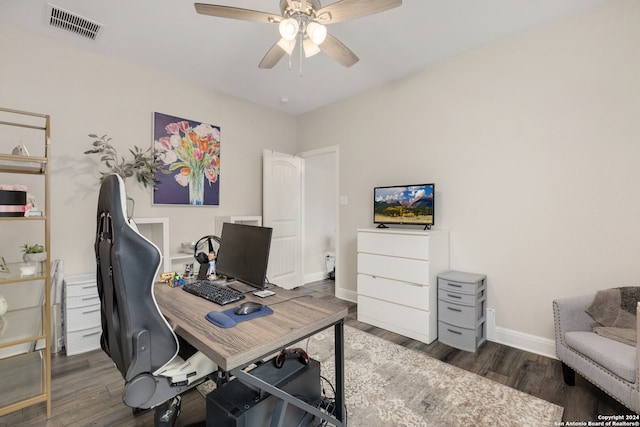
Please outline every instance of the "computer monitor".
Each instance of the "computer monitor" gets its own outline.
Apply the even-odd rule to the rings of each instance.
[[[272,228],[232,223],[223,223],[216,263],[216,269],[218,273],[232,278],[261,290],[265,289],[267,268],[272,234]]]

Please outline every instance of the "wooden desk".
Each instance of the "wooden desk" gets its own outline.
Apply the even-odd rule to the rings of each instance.
[[[161,283],[156,283],[154,293],[160,310],[178,334],[216,363],[222,371],[231,373],[241,380],[266,391],[282,399],[284,409],[290,403],[326,420],[327,416],[316,409],[267,384],[261,383],[257,378],[245,373],[241,369],[295,343],[332,326],[335,327],[336,386],[336,418],[329,421],[343,427],[344,381],[344,369],[343,322],[347,315],[347,309],[311,296],[305,290],[287,290],[275,288],[276,295],[262,299],[250,294],[243,300],[223,307],[188,293],[179,288],[173,288]],[[239,323],[231,328],[221,328],[207,321],[204,316],[211,311],[222,311],[247,301],[257,301],[271,307],[274,314]]]

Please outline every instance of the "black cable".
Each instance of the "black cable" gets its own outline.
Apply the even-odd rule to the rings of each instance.
[[[272,304],[266,305],[265,306],[269,307],[286,302],[290,301],[294,299],[305,297],[313,297],[313,295],[309,294],[304,294],[306,295],[301,295],[297,296],[281,301],[276,302]]]

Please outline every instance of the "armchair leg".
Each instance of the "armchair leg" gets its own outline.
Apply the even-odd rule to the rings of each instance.
[[[177,396],[160,405],[155,408],[154,419],[154,427],[174,427],[179,414],[180,414],[181,400],[181,396]]]
[[[575,371],[563,362],[562,363],[562,368],[564,381],[566,385],[570,386],[574,386],[575,384]]]

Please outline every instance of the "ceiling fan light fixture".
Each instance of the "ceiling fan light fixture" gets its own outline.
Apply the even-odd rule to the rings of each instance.
[[[279,31],[282,37],[287,40],[295,40],[297,34],[299,30],[299,24],[296,20],[292,18],[288,18],[281,21],[279,25]]]
[[[312,57],[320,52],[320,48],[310,39],[307,37],[304,38],[303,45],[304,53],[306,58]]]
[[[318,45],[322,44],[325,40],[327,35],[327,30],[326,26],[317,23],[312,21],[307,25],[306,32],[312,42]]]
[[[291,55],[294,49],[296,42],[295,38],[292,40],[288,40],[283,37],[277,43],[279,47],[289,55]]]

